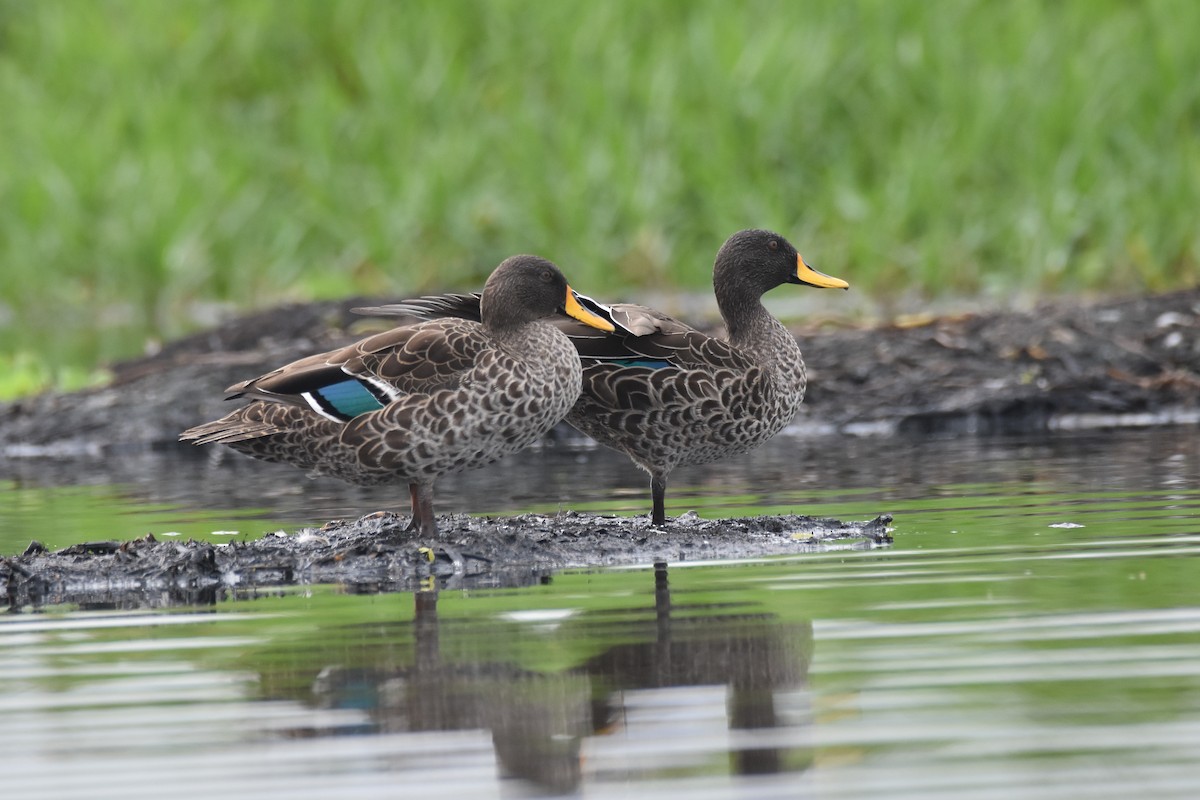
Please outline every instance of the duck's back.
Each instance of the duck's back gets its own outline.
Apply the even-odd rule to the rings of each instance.
[[[337,475],[356,474],[360,483],[401,476],[410,481],[482,466],[531,445],[562,419],[580,394],[581,368],[570,342],[549,325],[534,322],[518,337],[480,348],[469,368],[459,373],[454,381],[430,392],[402,394],[380,410],[353,418],[344,427],[315,469]]]
[[[653,320],[656,330],[647,334],[582,338],[570,332],[584,364],[583,391],[567,421],[602,444],[624,452],[647,470],[669,470],[681,464],[706,463],[755,448],[784,428],[794,417],[804,397],[805,372],[797,343],[779,322],[763,331],[749,348],[739,348],[649,309],[639,315],[633,306],[625,306],[627,329]]]
[[[361,485],[431,480],[439,475],[484,465],[531,445],[566,415],[581,391],[581,367],[571,342],[551,325],[537,321],[499,342],[477,323],[460,319],[439,319],[379,334],[343,349],[307,358],[231,389],[258,399],[216,422],[195,429],[196,437],[224,444],[262,460],[282,462]],[[374,397],[363,390],[364,382],[377,392],[376,406],[339,420],[331,417],[355,401],[343,392],[336,396],[314,386],[330,368],[339,378],[324,378],[324,387],[350,385],[368,400]],[[324,414],[296,399],[302,390],[329,408]]]

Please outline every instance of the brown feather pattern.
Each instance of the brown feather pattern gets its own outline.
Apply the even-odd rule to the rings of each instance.
[[[531,274],[533,282],[511,296],[497,289],[489,302],[503,314],[503,326],[456,318],[436,319],[393,329],[334,351],[310,356],[229,388],[232,397],[245,396],[253,401],[218,420],[186,430],[179,438],[198,444],[219,443],[262,460],[289,463],[318,475],[330,475],[362,486],[398,481],[428,488],[439,475],[484,465],[533,444],[568,413],[581,389],[581,363],[568,337],[543,319],[555,312],[569,289],[556,267],[542,259],[516,256],[498,267],[484,292],[491,293],[493,282],[512,289]],[[365,381],[388,401],[383,407],[342,421],[329,418],[312,409],[301,394],[355,378]],[[527,296],[537,299],[527,311],[517,307]],[[524,272],[514,267],[504,272],[511,261],[524,265]],[[548,283],[547,268],[557,277]]]
[[[662,524],[662,498],[668,474],[679,465],[707,463],[751,450],[777,434],[796,416],[805,395],[807,375],[800,349],[793,335],[760,304],[763,293],[783,283],[795,283],[799,254],[783,237],[768,231],[752,230],[735,233],[722,247],[714,265],[714,290],[731,337],[727,341],[710,336],[653,309],[633,304],[602,305],[584,298],[618,327],[615,333],[605,333],[560,316],[551,320],[571,339],[583,364],[583,390],[566,420],[600,443],[625,453],[651,475],[655,498],[655,522]],[[360,310],[371,314],[471,318],[479,314],[479,295],[457,294],[419,298],[395,305]],[[622,364],[643,359],[667,364],[654,367]]]

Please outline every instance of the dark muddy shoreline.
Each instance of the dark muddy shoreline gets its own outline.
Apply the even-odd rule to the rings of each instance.
[[[1195,422],[1200,416],[1200,288],[1180,292],[1090,304],[1057,301],[1028,312],[988,312],[913,319],[872,327],[825,324],[794,327],[809,371],[809,391],[793,432],[802,435],[896,435],[1024,433],[1069,428]],[[139,448],[176,448],[178,431],[228,411],[221,392],[229,384],[264,372],[297,357],[344,344],[381,324],[350,313],[354,306],[380,303],[378,297],[284,307],[239,318],[218,328],[171,343],[154,355],[114,365],[114,379],[109,386],[70,394],[48,394],[0,405],[0,454],[8,458],[125,452]],[[565,424],[553,434],[560,437],[578,436]]]
[[[1047,432],[1060,429],[1196,422],[1200,417],[1200,289],[1089,305],[1056,302],[1027,313],[974,313],[904,321],[870,328],[828,324],[795,327],[809,369],[809,396],[789,435],[820,438],[821,447],[839,447],[840,436],[907,437]],[[14,608],[66,602],[113,607],[209,602],[277,585],[334,582],[359,591],[414,589],[433,578],[441,585],[522,585],[541,580],[554,569],[787,553],[836,546],[874,546],[888,542],[886,516],[864,524],[790,517],[705,521],[687,513],[661,530],[650,529],[646,517],[617,518],[567,513],[551,517],[531,515],[492,519],[440,514],[441,540],[422,543],[401,532],[407,516],[384,513],[248,543],[100,542],[48,553],[36,548],[0,562],[0,598]],[[360,299],[287,307],[238,319],[212,331],[175,342],[155,355],[116,365],[111,385],[72,394],[48,394],[0,406],[0,466],[38,462],[103,464],[108,473],[143,452],[201,452],[175,442],[180,429],[224,413],[223,387],[307,353],[330,348],[367,333],[370,323],[348,309],[378,300]],[[563,424],[550,435],[570,441],[581,436]]]
[[[15,609],[67,603],[112,608],[211,603],[272,587],[305,584],[339,584],[355,592],[413,591],[425,588],[510,587],[537,584],[559,569],[733,558],[828,550],[835,547],[865,549],[892,542],[887,514],[867,522],[850,522],[793,515],[705,521],[693,513],[684,514],[660,528],[651,527],[646,517],[624,518],[567,512],[553,516],[529,514],[494,519],[459,514],[439,516],[439,537],[432,542],[404,530],[408,517],[382,511],[352,521],[334,520],[323,527],[221,545],[198,541],[164,542],[151,536],[126,542],[106,541],[78,544],[51,553],[35,541],[22,555],[0,560],[0,601]]]

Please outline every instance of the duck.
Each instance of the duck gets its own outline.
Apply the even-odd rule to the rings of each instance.
[[[396,327],[333,351],[312,355],[227,388],[227,399],[245,398],[250,401],[220,419],[183,430],[179,440],[197,445],[220,444],[260,460],[285,463],[362,486],[407,482],[413,511],[407,530],[429,537],[438,536],[433,506],[435,481],[443,475],[486,465],[535,443],[570,411],[582,390],[582,364],[569,338],[546,319],[561,313],[583,326],[611,332],[613,324],[582,306],[557,265],[535,255],[517,255],[502,261],[487,278],[477,305],[477,320],[446,317]]]
[[[582,304],[613,326],[612,330],[578,324],[577,320],[559,317],[552,320],[574,344],[583,368],[582,392],[565,418],[570,424],[599,443],[624,454],[650,476],[652,526],[666,525],[665,496],[670,474],[679,466],[709,463],[753,450],[777,434],[793,420],[804,399],[808,377],[796,337],[762,305],[762,296],[783,284],[849,289],[848,282],[813,269],[785,237],[769,230],[749,229],[733,233],[718,250],[713,266],[713,289],[728,337],[711,336],[652,308],[634,304],[604,304],[580,294]],[[479,295],[471,293],[429,296],[392,305],[355,309],[368,314],[471,318],[479,315]]]

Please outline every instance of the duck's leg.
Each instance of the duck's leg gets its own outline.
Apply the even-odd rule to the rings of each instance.
[[[433,537],[437,535],[436,520],[433,511],[433,484],[421,483],[412,485],[416,487],[413,493],[415,515],[419,520],[420,531],[423,536]]]
[[[418,484],[410,483],[409,488],[411,504],[411,521],[405,529],[406,533],[412,532],[418,530],[420,526],[420,515],[418,497]]]
[[[665,508],[665,493],[667,481],[667,473],[656,471],[651,473],[652,509],[652,526],[662,526],[666,523]]]

